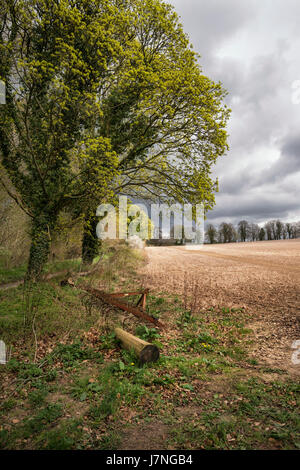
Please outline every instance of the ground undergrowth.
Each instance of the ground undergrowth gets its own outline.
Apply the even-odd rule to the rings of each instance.
[[[111,328],[111,317],[122,326],[124,318],[99,303],[91,303],[82,290],[62,285],[59,279],[37,284],[24,304],[24,286],[1,292],[0,335],[11,348],[11,358],[7,366],[0,366],[1,397],[0,412],[0,449],[292,449],[299,448],[299,384],[285,370],[269,368],[251,353],[256,339],[247,325],[251,319],[244,308],[217,307],[194,311],[191,304],[165,292],[151,292],[148,298],[147,311],[167,325],[163,331],[127,318],[124,328],[142,338],[159,346],[161,353],[158,363],[141,366],[134,354],[121,348]],[[139,289],[141,285],[138,269],[138,258],[128,266],[124,260],[121,270],[114,261],[119,255],[113,249],[106,257],[108,269],[100,269],[96,275],[76,281],[78,287],[88,283],[111,291]]]

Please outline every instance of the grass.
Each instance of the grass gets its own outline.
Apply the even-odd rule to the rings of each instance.
[[[15,267],[7,268],[2,264],[0,267],[0,284],[3,284],[21,280],[23,280],[26,273],[26,265],[19,266]]]
[[[202,405],[201,414],[179,427],[174,423],[169,442],[177,448],[186,447],[194,449],[254,449],[286,449],[299,448],[299,428],[300,420],[295,405],[296,396],[300,388],[290,380],[284,383],[276,381],[266,385],[258,376],[250,379],[237,382],[224,399],[224,395],[215,394],[212,399],[206,400]]]
[[[96,319],[96,313],[88,315],[83,312],[83,308],[80,302],[80,291],[67,287],[62,288],[58,282],[52,282],[50,283],[41,283],[27,290],[22,286],[12,289],[4,290],[0,290],[0,337],[8,344],[15,344],[23,337],[25,332],[32,340],[32,322],[35,318],[35,325],[36,333],[39,338],[44,337],[58,336],[68,332],[69,336],[76,335],[81,328],[92,326]]]
[[[4,262],[0,260],[0,285],[12,282],[19,281],[24,279],[26,273],[27,265],[23,264],[20,266],[16,266],[8,268],[6,267]],[[44,273],[49,274],[69,270],[74,272],[79,270],[81,266],[81,259],[72,259],[68,260],[60,260],[53,262],[49,263],[45,266]]]
[[[291,379],[284,370],[268,367],[251,353],[254,340],[252,331],[247,326],[249,315],[244,309],[224,308],[190,311],[178,297],[164,293],[148,295],[147,311],[168,325],[168,329],[162,332],[133,320],[126,323],[128,329],[143,339],[157,344],[161,349],[161,357],[157,363],[140,366],[134,354],[121,348],[111,330],[98,323],[102,306],[88,309],[79,291],[68,286],[62,287],[58,280],[40,283],[24,304],[24,289],[20,287],[1,292],[0,337],[14,347],[12,358],[7,366],[0,366],[0,381],[3,385],[0,408],[0,449],[118,449],[127,435],[133,443],[141,436],[140,427],[154,427],[153,446],[158,448],[181,449],[293,449],[299,448],[299,384]],[[118,247],[107,251],[100,271],[90,282],[102,283],[107,290],[126,290],[130,283],[138,288],[137,266],[140,261],[139,256],[132,257],[126,267],[127,247],[118,270],[117,255],[124,252]],[[39,349],[34,362],[36,349],[31,326],[33,318]],[[165,440],[160,439],[159,426],[167,430]],[[24,307],[28,317],[24,327]]]

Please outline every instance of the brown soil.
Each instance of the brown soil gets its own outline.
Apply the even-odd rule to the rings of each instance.
[[[147,247],[148,263],[144,271],[144,283],[154,291],[176,293],[182,297],[195,296],[199,311],[215,306],[230,307],[245,307],[252,317],[249,326],[255,333],[254,357],[267,366],[287,370],[293,375],[300,373],[300,366],[292,363],[291,359],[293,351],[291,347],[294,340],[300,340],[300,239],[269,242],[239,243],[223,245],[206,245],[195,250],[184,247]]]
[[[122,441],[122,443],[118,450],[164,450],[166,447],[166,440],[168,433],[168,426],[160,422],[151,422],[151,423],[138,426],[135,425],[131,427],[125,432],[125,436]]]

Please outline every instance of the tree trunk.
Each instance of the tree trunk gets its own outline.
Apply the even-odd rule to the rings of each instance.
[[[38,281],[41,277],[45,264],[47,263],[50,251],[50,242],[51,244],[49,229],[51,222],[47,223],[47,219],[44,215],[33,219],[31,231],[31,244],[28,264],[26,278],[28,280]]]
[[[82,261],[86,264],[92,264],[93,260],[99,253],[101,242],[98,238],[96,234],[96,229],[98,222],[98,218],[94,215],[88,215],[85,219],[83,231],[82,246]]]
[[[128,350],[133,350],[136,354],[142,364],[150,362],[156,362],[159,358],[159,351],[158,347],[152,344],[142,340],[129,333],[125,331],[120,328],[115,328],[115,333],[117,337],[122,343],[123,347]]]

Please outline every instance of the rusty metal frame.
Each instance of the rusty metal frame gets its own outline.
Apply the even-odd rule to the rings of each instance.
[[[82,287],[82,289],[100,299],[104,302],[115,307],[132,314],[146,321],[150,322],[156,326],[164,329],[164,325],[158,320],[154,317],[150,315],[145,312],[147,294],[149,293],[149,289],[146,289],[142,292],[117,293],[113,293],[109,294],[98,289],[93,288],[89,287]],[[136,306],[131,305],[125,302],[118,300],[118,298],[127,297],[137,295],[141,295],[138,301]]]

